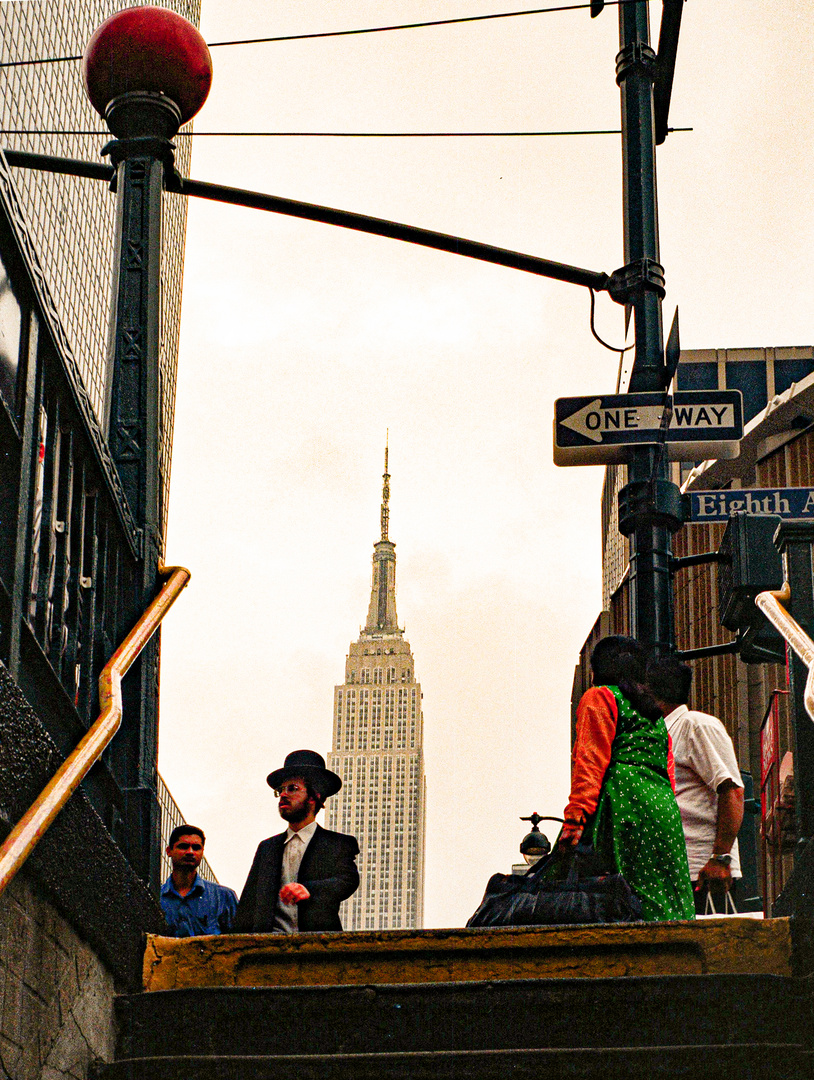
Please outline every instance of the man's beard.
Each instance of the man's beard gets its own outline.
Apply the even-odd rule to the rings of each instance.
[[[308,804],[296,809],[291,806],[279,807],[280,816],[290,823],[297,823],[303,820],[308,816],[310,808]]]

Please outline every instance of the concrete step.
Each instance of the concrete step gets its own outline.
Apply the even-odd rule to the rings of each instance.
[[[93,1080],[229,1080],[423,1080],[551,1080],[780,1080],[811,1080],[814,1059],[797,1045],[785,1043],[766,1044],[710,1045],[702,1049],[696,1046],[675,1046],[463,1051],[366,1054],[267,1056],[197,1056],[139,1058],[98,1067]]]
[[[811,980],[799,974],[811,970],[812,934],[801,922],[736,920],[598,927],[560,927],[292,935],[230,936],[180,940],[151,937],[145,955],[144,992],[117,999],[119,1034],[116,1062],[98,1069],[99,1080],[292,1080],[549,1080],[799,1080],[814,1076]]]
[[[796,925],[789,919],[762,920],[734,918],[679,922],[556,927],[511,927],[409,931],[343,932],[288,935],[230,935],[181,939],[149,936],[144,958],[143,989],[155,991],[195,987],[356,985],[554,978],[617,977],[692,974],[792,974]]]
[[[786,1043],[803,1046],[814,1032],[809,981],[770,975],[681,975],[617,979],[550,979],[370,986],[266,988],[217,988],[169,991],[120,997],[116,1004],[119,1033],[118,1056],[123,1059],[178,1056],[273,1057],[410,1053],[482,1053],[583,1048],[592,1050],[663,1046],[692,1047],[701,1055],[707,1046]]]

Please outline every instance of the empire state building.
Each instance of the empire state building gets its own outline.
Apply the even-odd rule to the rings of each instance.
[[[423,927],[423,907],[426,785],[423,760],[423,722],[420,684],[416,681],[411,648],[397,622],[395,591],[396,546],[389,538],[389,492],[388,453],[386,449],[381,518],[381,539],[374,544],[372,589],[367,621],[357,641],[350,645],[345,667],[345,682],[334,689],[333,746],[328,759],[329,767],[342,777],[343,789],[328,802],[327,828],[356,835],[360,848],[360,888],[342,907],[344,929],[363,930]]]

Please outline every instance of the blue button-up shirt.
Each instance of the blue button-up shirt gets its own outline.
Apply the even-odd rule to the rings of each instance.
[[[208,881],[197,875],[190,891],[184,897],[177,893],[170,876],[162,887],[160,901],[162,909],[173,936],[184,937],[219,934],[228,932],[237,907],[237,897],[233,889]]]

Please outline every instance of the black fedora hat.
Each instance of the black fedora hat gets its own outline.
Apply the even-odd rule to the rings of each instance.
[[[267,784],[278,791],[287,778],[300,777],[312,783],[322,796],[326,798],[338,792],[342,786],[342,780],[338,775],[326,768],[324,759],[319,753],[309,750],[299,750],[290,753],[286,756],[283,767],[273,771],[267,776]]]

